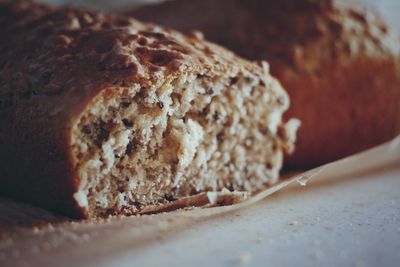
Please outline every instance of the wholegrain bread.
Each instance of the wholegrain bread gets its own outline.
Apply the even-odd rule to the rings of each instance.
[[[133,214],[199,193],[224,189],[252,192],[277,181],[284,151],[292,151],[298,122],[294,119],[285,125],[280,118],[289,105],[288,95],[269,72],[267,63],[253,64],[218,46],[205,41],[201,35],[186,36],[170,29],[144,23],[122,16],[105,14],[72,7],[59,8],[22,1],[1,1],[0,6],[0,34],[3,38],[0,45],[0,192],[70,216],[89,218],[114,214]]]
[[[223,45],[244,57],[254,60],[266,59],[271,65],[271,72],[283,85],[287,90],[291,99],[291,107],[286,115],[300,118],[302,122],[295,153],[286,163],[294,167],[308,167],[328,162],[373,146],[388,140],[400,133],[400,43],[397,33],[382,20],[376,13],[361,6],[344,1],[324,0],[319,1],[305,0],[179,0],[151,6],[147,6],[128,12],[133,16],[143,20],[155,22],[189,32],[195,29],[204,32],[206,38]]]

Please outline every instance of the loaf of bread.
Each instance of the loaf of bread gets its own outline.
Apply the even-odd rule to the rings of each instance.
[[[142,23],[130,18],[67,7],[63,8],[37,4],[27,1],[1,1],[0,6],[0,138],[0,192],[73,217],[90,218],[119,214],[135,214],[146,208],[157,207],[199,193],[225,189],[252,192],[277,181],[284,151],[292,151],[298,120],[282,123],[282,115],[289,105],[288,96],[279,83],[269,74],[268,63],[253,64],[218,46],[205,41],[201,35],[186,36],[170,29]]]
[[[136,18],[170,26],[188,32],[195,29],[204,32],[205,37],[227,47],[243,57],[254,60],[267,60],[271,65],[271,72],[287,90],[291,99],[291,107],[286,115],[298,117],[302,121],[295,153],[286,163],[299,167],[309,167],[328,162],[373,146],[388,140],[400,133],[400,44],[398,36],[378,15],[362,6],[351,4],[346,1],[322,0],[318,1],[307,0],[179,0],[141,8],[128,12]]]

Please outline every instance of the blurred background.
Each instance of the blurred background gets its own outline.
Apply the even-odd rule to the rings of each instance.
[[[61,4],[71,4],[93,8],[103,10],[122,9],[122,8],[154,3],[161,2],[164,0],[99,0],[39,0],[39,1],[48,3]],[[374,7],[386,18],[389,23],[393,24],[400,33],[400,0],[338,0],[341,1],[350,2],[348,1],[364,3],[370,6]]]

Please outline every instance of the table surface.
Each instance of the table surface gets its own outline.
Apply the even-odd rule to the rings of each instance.
[[[61,243],[51,254],[37,253],[29,240],[18,240],[25,236],[15,232],[9,233],[14,239],[0,233],[0,266],[68,266],[72,265],[81,266],[298,266],[400,266],[400,163],[371,173],[362,173],[338,179],[330,179],[313,180],[305,187],[294,184],[258,203],[242,210],[201,220],[184,220],[185,224],[173,224],[175,228],[168,229],[157,234],[155,239],[140,243],[134,236],[135,220],[140,220],[141,225],[148,220],[149,225],[162,222],[167,215],[158,215],[127,219],[125,227],[127,232],[119,231],[118,239],[125,237],[123,248],[112,247],[113,242],[108,242],[103,240],[112,240],[113,234],[106,231],[107,223],[104,227],[104,235],[108,234],[108,239],[101,239],[102,226],[95,226],[97,237],[85,238],[95,232],[81,230],[67,232],[76,239],[82,238],[87,241],[77,242],[75,251],[71,254],[65,253]],[[367,1],[375,5],[400,29],[400,0]],[[97,248],[102,248],[89,253],[84,249],[97,242]],[[48,222],[59,221],[57,217],[48,214],[40,218],[48,218]],[[24,249],[16,250],[12,242],[19,244]],[[101,256],[107,252],[115,250],[105,258]],[[93,4],[93,0],[80,2]],[[29,246],[22,246],[25,241]],[[82,253],[88,253],[86,257]]]

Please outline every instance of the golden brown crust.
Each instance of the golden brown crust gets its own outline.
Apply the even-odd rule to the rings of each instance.
[[[184,1],[170,1],[160,5],[144,7],[130,13],[137,18],[174,27],[180,30],[189,31],[194,29],[203,31],[207,38],[231,49],[240,55],[250,59],[266,59],[271,65],[271,71],[282,83],[291,96],[291,107],[286,116],[295,116],[302,120],[302,126],[299,132],[299,141],[294,156],[289,159],[290,165],[305,167],[328,162],[383,142],[393,137],[400,132],[400,43],[398,38],[388,26],[374,13],[362,7],[331,0],[316,1],[306,0],[299,1],[295,0],[273,1],[254,0]]]
[[[89,216],[75,196],[81,181],[79,177],[80,167],[72,150],[73,138],[72,133],[83,113],[99,103],[99,98],[105,99],[125,90],[128,91],[132,85],[142,85],[136,97],[146,98],[146,87],[160,87],[167,77],[176,77],[189,70],[195,73],[198,68],[212,73],[214,69],[222,72],[229,69],[236,68],[250,72],[263,81],[264,68],[236,57],[233,53],[205,41],[198,35],[186,36],[175,31],[154,25],[144,24],[126,17],[99,13],[77,8],[57,8],[33,3],[29,1],[1,1],[0,6],[0,36],[7,36],[0,44],[0,172],[1,192],[74,217]],[[286,96],[278,83],[269,77],[269,82],[278,84],[272,88],[276,94]],[[283,110],[287,108],[288,103],[283,103],[279,109]],[[280,169],[281,160],[275,166]]]

